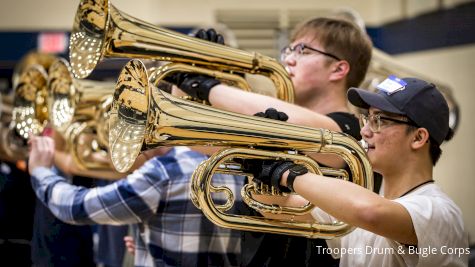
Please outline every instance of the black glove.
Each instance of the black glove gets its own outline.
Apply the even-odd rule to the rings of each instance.
[[[251,173],[255,179],[267,185],[272,186],[276,188],[282,192],[291,192],[285,187],[280,186],[280,179],[283,173],[295,164],[289,161],[259,160],[260,159],[245,159],[241,163],[245,172]],[[289,118],[284,112],[280,112],[273,108],[269,108],[264,112],[259,112],[253,115],[257,116],[276,120],[285,121]]]
[[[296,164],[290,161],[284,161],[262,160],[244,160],[242,166],[244,171],[252,174],[256,182],[261,182],[269,186],[272,186],[277,189],[281,192],[285,192],[287,193],[292,192],[286,187],[280,185],[280,181],[282,176],[284,172],[291,168]]]
[[[220,81],[214,78],[209,76],[192,73],[177,72],[165,78],[165,81],[169,82],[174,84],[186,93],[191,96],[202,100],[209,101],[209,93],[212,87],[220,84]],[[222,35],[217,33],[214,29],[211,28],[207,30],[202,29],[198,30],[193,36],[197,38],[216,43],[224,45],[224,39]]]
[[[286,113],[275,110],[277,109],[272,108],[268,108],[263,114],[263,112],[259,112],[253,115],[255,116],[272,119],[282,121],[286,121],[288,120],[288,116]]]
[[[192,97],[207,101],[209,101],[209,95],[211,88],[221,83],[220,81],[214,78],[209,76],[192,73],[187,73],[179,72],[164,78],[166,82],[174,84],[179,88]]]
[[[202,100],[209,101],[209,95],[211,88],[221,83],[220,81],[214,78],[208,76],[202,75],[198,75],[189,73],[184,75],[183,74],[183,79],[176,84],[179,88],[191,96]]]
[[[225,44],[224,39],[224,37],[220,34],[216,32],[213,28],[211,28],[207,30],[201,29],[199,29],[193,36],[200,39],[216,43],[224,45]]]

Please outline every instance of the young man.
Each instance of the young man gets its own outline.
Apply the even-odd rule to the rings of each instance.
[[[193,205],[189,195],[191,174],[206,157],[185,147],[161,148],[161,155],[151,159],[133,173],[122,179],[106,186],[89,189],[69,184],[64,178],[57,175],[50,169],[54,159],[54,141],[48,137],[33,137],[30,141],[31,149],[29,160],[29,170],[32,177],[32,185],[37,197],[46,205],[57,218],[72,224],[109,224],[114,225],[137,224],[140,230],[140,236],[135,237],[137,242],[135,257],[135,266],[239,266],[240,236],[234,231],[218,227],[205,218],[201,211]],[[216,184],[226,184],[237,195],[243,183],[241,179],[227,175],[215,175],[212,180]]]
[[[451,138],[451,132],[448,124],[449,118],[448,106],[444,98],[434,85],[415,78],[399,79],[392,76],[378,86],[380,92],[372,93],[361,89],[353,88],[348,91],[348,99],[354,105],[368,110],[368,114],[361,117],[362,125],[361,134],[367,144],[368,156],[373,168],[383,176],[383,188],[380,195],[348,182],[307,173],[301,166],[286,162],[274,163],[270,176],[265,182],[275,179],[319,207],[328,214],[315,210],[313,214],[317,220],[328,220],[330,215],[358,227],[355,231],[341,238],[339,245],[332,241],[328,243],[339,248],[341,259],[340,266],[466,266],[468,257],[468,239],[465,233],[461,213],[456,205],[433,181],[433,168],[441,154],[440,146],[443,141]],[[286,170],[274,171],[283,164],[287,164]],[[320,250],[321,254],[329,251]]]
[[[271,97],[243,91],[223,84],[212,78],[199,75],[189,75],[177,82],[178,87],[191,95],[207,99],[213,106],[226,110],[251,115],[272,107],[289,115],[289,122],[297,124],[330,129],[339,131],[348,130],[353,125],[347,125],[339,122],[342,116],[349,119],[354,118],[349,112],[346,99],[346,92],[349,87],[358,86],[364,79],[371,57],[371,43],[368,37],[356,26],[349,22],[330,18],[316,18],[299,25],[294,31],[291,38],[291,44],[282,50],[282,61],[289,73],[295,90],[295,105],[287,103]]]
[[[223,84],[213,78],[197,75],[188,75],[183,79],[177,80],[177,86],[187,93],[193,96],[199,96],[210,102],[214,107],[235,112],[251,115],[271,107],[288,114],[288,122],[319,128],[325,128],[336,131],[343,131],[360,140],[358,121],[356,117],[350,113],[346,98],[347,88],[359,85],[364,79],[371,57],[372,46],[368,36],[356,26],[349,22],[330,18],[314,18],[303,23],[295,28],[291,37],[291,43],[282,50],[281,60],[288,71],[295,90],[295,105],[271,97],[243,91]],[[244,232],[242,247],[243,265],[261,266],[265,264],[279,266],[289,264],[300,266],[322,264],[327,266],[333,264],[331,257],[324,259],[324,255],[317,255],[315,249],[316,245],[326,245],[323,240],[313,241],[309,239],[268,234],[263,242],[261,233],[254,233]],[[212,41],[216,41],[216,34],[212,33],[202,38]],[[333,164],[326,156],[318,158],[322,163]],[[275,252],[276,247],[282,248],[280,252]]]

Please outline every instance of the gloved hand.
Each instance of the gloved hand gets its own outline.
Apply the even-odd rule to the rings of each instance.
[[[286,121],[288,120],[288,116],[286,113],[275,110],[277,109],[272,108],[268,108],[265,112],[259,112],[253,115],[255,116],[272,119],[282,121]]]
[[[209,76],[192,73],[177,72],[165,78],[165,81],[169,82],[174,84],[186,93],[191,96],[202,100],[209,101],[209,93],[212,87],[220,84],[220,81],[214,78]],[[222,35],[217,33],[213,28],[207,29],[209,30],[200,29],[193,35],[194,37],[208,41],[224,45],[224,39]]]
[[[220,34],[215,31],[215,29],[211,28],[207,29],[209,30],[199,29],[193,36],[195,37],[204,40],[220,44],[225,45],[224,37]]]
[[[282,175],[286,170],[294,165],[291,161],[278,161],[266,160],[250,159],[246,159],[242,161],[243,170],[247,172],[252,174],[255,179],[261,182],[270,186],[273,186],[282,192],[291,192],[285,187],[280,186],[280,179]],[[273,108],[269,108],[264,112],[259,112],[253,115],[255,116],[277,120],[282,121],[288,121],[288,116],[284,112],[280,112]],[[282,167],[278,166],[285,165]],[[275,176],[272,175],[275,173]]]
[[[280,185],[280,181],[283,173],[295,165],[293,162],[289,161],[258,160],[243,160],[242,166],[244,171],[252,174],[256,182],[261,182],[269,186],[272,186],[282,192],[291,192],[288,188]]]
[[[192,97],[207,101],[209,101],[209,94],[211,89],[216,85],[220,84],[220,81],[212,77],[204,75],[199,75],[191,73],[188,73],[181,75],[182,79],[177,81],[176,85],[182,90]]]

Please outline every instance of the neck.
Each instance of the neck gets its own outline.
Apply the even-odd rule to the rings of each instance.
[[[320,91],[316,90],[312,97],[306,97],[306,99],[299,99],[297,105],[304,107],[321,114],[326,114],[334,112],[349,112],[346,97],[346,91],[339,87],[327,87],[326,90]]]
[[[415,187],[425,182],[432,180],[432,165],[428,166],[424,166],[420,164],[408,164],[403,166],[399,166],[398,169],[392,172],[388,172],[382,173],[384,180],[384,185],[383,190],[385,198],[390,199],[395,199],[400,197]]]

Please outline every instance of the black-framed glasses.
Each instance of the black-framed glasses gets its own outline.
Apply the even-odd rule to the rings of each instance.
[[[303,43],[298,43],[300,44],[296,44],[293,48],[289,45],[285,47],[281,50],[281,61],[284,62],[286,58],[292,54],[292,52],[297,59],[302,56],[305,55],[310,54],[309,51],[313,51],[332,58],[338,61],[342,60],[338,57],[330,53],[325,52],[308,46]]]
[[[389,121],[401,124],[405,124],[413,126],[418,127],[416,124],[407,118],[406,119],[406,120],[401,119],[397,119],[381,116],[381,114],[373,114],[369,115],[365,114],[360,114],[360,124],[361,128],[368,124],[370,129],[373,133],[379,133],[381,130],[381,126],[383,125],[381,122],[382,120]]]

